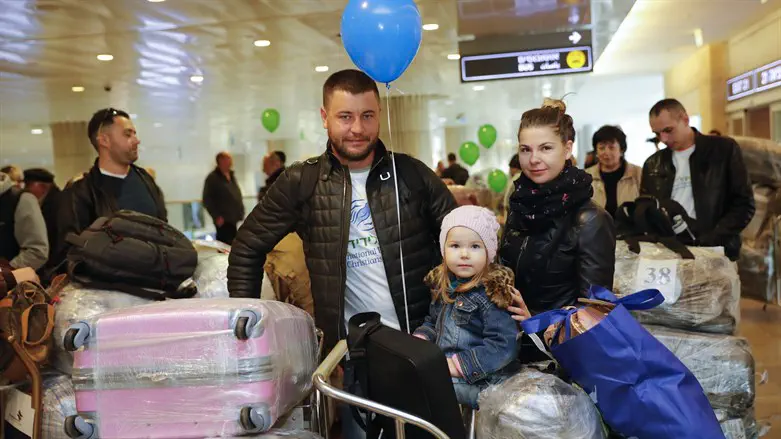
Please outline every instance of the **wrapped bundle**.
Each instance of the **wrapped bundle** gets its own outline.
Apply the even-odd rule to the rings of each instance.
[[[750,408],[743,417],[731,417],[726,411],[720,410],[715,410],[716,415],[726,439],[758,439],[760,436],[759,428],[755,418],[753,408]]]
[[[755,369],[754,360],[748,343],[744,338],[712,334],[695,333],[648,325],[646,329],[679,358],[694,375],[700,383],[714,409],[722,409],[734,416],[741,416],[753,405],[755,394]]]
[[[781,186],[781,145],[771,140],[767,139],[748,137],[734,137],[741,149],[744,162],[750,178],[752,182],[777,187]]]
[[[45,439],[59,439],[64,437],[63,426],[66,418],[77,413],[76,408],[74,392],[70,377],[66,375],[58,375],[45,378],[43,384],[44,391],[43,398],[43,404],[42,437]]]
[[[591,399],[581,390],[566,383],[556,376],[531,369],[526,369],[499,385],[490,387],[482,392],[479,397],[480,414],[477,418],[477,437],[484,439],[602,439],[607,436],[599,414]]]
[[[73,360],[73,354],[64,349],[63,338],[68,329],[72,324],[111,310],[126,308],[150,303],[151,301],[120,292],[83,288],[78,283],[71,283],[60,292],[60,300],[55,309],[55,326],[53,331],[54,347],[50,358],[53,367],[66,374],[71,375]]]
[[[733,334],[739,321],[740,280],[734,263],[716,249],[689,247],[696,259],[683,259],[675,252],[659,244],[642,242],[640,255],[630,251],[625,241],[618,241],[616,247],[616,259],[614,285],[615,295],[622,297],[647,288],[659,289],[665,296],[665,303],[654,309],[634,312],[639,322],[712,333]]]
[[[198,252],[198,263],[194,274],[193,279],[198,291],[195,298],[211,299],[214,298],[228,298],[229,296],[227,285],[227,272],[229,255],[215,251],[213,252]]]
[[[741,284],[741,296],[752,298],[768,303],[776,302],[781,303],[781,297],[777,287],[776,280],[778,276],[778,269],[776,265],[775,249],[760,249],[744,244],[741,248],[738,264],[739,273]]]

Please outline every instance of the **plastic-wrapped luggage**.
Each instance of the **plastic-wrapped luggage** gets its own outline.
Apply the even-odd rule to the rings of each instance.
[[[731,336],[690,332],[649,325],[645,328],[679,358],[694,375],[700,383],[714,409],[722,409],[731,415],[741,415],[753,406],[755,394],[755,364],[748,342],[744,338]]]
[[[747,411],[744,416],[740,417],[730,416],[726,411],[720,410],[715,410],[716,415],[720,423],[721,427],[726,439],[758,439],[760,436],[760,429],[755,418],[753,408]]]
[[[277,419],[301,401],[311,390],[311,377],[317,365],[317,343],[313,318],[303,311],[283,303],[253,299],[184,299],[113,311],[74,325],[66,333],[64,343],[67,348],[80,350],[74,353],[73,380],[79,416],[66,420],[66,430],[71,437],[126,439],[143,437],[166,438],[196,438],[266,432]]]
[[[658,288],[665,296],[665,303],[654,309],[634,312],[639,322],[704,332],[733,334],[739,321],[740,282],[735,264],[715,248],[689,247],[696,259],[683,259],[676,253],[660,244],[642,242],[640,255],[630,251],[626,243],[620,240],[616,246],[614,291],[617,296],[625,296],[647,288]]]
[[[47,439],[61,439],[64,435],[63,426],[66,418],[76,414],[76,408],[74,392],[70,377],[66,375],[58,375],[45,378],[43,384],[44,391],[43,400],[42,438]]]
[[[198,263],[193,277],[193,281],[197,287],[198,292],[195,297],[204,299],[219,298],[228,298],[229,296],[227,285],[228,254],[215,252],[202,252],[198,251]]]
[[[53,367],[66,374],[71,374],[73,362],[73,354],[63,348],[63,338],[71,324],[91,318],[97,315],[111,310],[127,308],[150,303],[150,301],[124,293],[112,291],[84,288],[76,283],[72,283],[63,289],[60,295],[60,301],[55,308],[55,325],[53,333],[54,347],[50,360]]]
[[[606,430],[596,407],[588,395],[581,390],[566,383],[554,375],[543,373],[534,369],[526,369],[499,385],[490,387],[482,392],[479,397],[480,410],[477,423],[477,437],[484,439],[601,439],[606,438]]]
[[[741,149],[743,159],[751,181],[755,183],[765,184],[776,187],[781,187],[781,145],[771,140],[767,139],[737,136],[739,137],[734,137]]]

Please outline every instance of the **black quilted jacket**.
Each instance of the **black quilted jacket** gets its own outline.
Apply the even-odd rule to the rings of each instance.
[[[233,244],[228,267],[228,286],[231,297],[259,297],[266,255],[288,233],[296,231],[303,240],[307,266],[310,272],[317,325],[325,334],[327,350],[347,335],[344,326],[344,295],[346,279],[346,256],[349,233],[349,219],[352,189],[348,168],[341,165],[333,155],[329,146],[321,156],[294,164],[285,170],[242,225]],[[424,275],[441,261],[438,239],[441,222],[445,215],[456,206],[454,198],[440,179],[423,162],[403,154],[396,154],[406,279],[408,306],[411,330],[416,329],[424,320],[430,301],[430,292],[423,282]],[[406,329],[394,184],[390,155],[380,141],[367,183],[367,194],[391,292],[402,329]]]

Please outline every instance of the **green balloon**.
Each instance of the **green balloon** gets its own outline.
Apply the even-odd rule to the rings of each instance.
[[[507,175],[501,170],[495,169],[489,173],[488,178],[488,185],[494,192],[498,193],[502,193],[507,185],[508,179]]]
[[[264,110],[262,117],[262,124],[268,131],[272,133],[279,127],[280,121],[280,115],[277,110],[272,108]]]
[[[480,149],[478,145],[473,142],[469,141],[463,143],[460,147],[459,151],[459,155],[462,160],[470,166],[475,164],[478,159],[480,155]]]
[[[491,148],[496,141],[497,137],[497,131],[494,126],[489,124],[485,124],[479,128],[478,133],[478,137],[479,141],[483,146],[487,148]]]

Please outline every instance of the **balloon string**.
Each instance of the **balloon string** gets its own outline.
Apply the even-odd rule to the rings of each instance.
[[[401,232],[401,223],[400,202],[398,182],[397,169],[395,158],[395,150],[393,140],[391,122],[390,97],[390,82],[386,86],[386,111],[387,115],[389,139],[391,154],[391,158],[393,173],[393,177],[395,188],[396,209],[399,235],[399,245],[401,269],[401,275],[403,292],[405,316],[406,322],[407,332],[411,333],[408,305],[407,291],[405,275],[403,248],[403,240]]]

